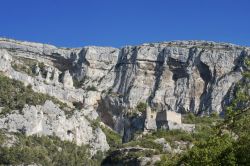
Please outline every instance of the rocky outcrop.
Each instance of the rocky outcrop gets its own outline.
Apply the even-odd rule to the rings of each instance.
[[[186,141],[174,141],[172,147],[171,146],[168,142],[166,142],[165,138],[159,138],[155,140],[154,141],[154,142],[161,145],[162,147],[162,151],[166,153],[181,153],[188,149],[190,149],[194,146],[193,143]]]
[[[137,147],[125,147],[127,148],[122,148],[114,151],[108,156],[103,161],[101,164],[103,166],[113,166],[132,165],[138,166],[155,165],[156,163],[156,162],[161,160],[160,155],[153,155],[155,151],[154,149]],[[142,155],[144,153],[148,153],[147,157]]]
[[[24,72],[17,71],[12,68],[13,58],[13,57],[15,58],[16,57],[12,55],[12,52],[7,51],[4,49],[0,49],[0,59],[1,57],[0,71],[5,75],[13,79],[21,81],[26,85],[31,85],[34,91],[50,95],[55,97],[66,102],[72,102],[83,101],[83,98],[84,90],[80,89],[76,90],[73,87],[73,83],[72,78],[67,70],[65,73],[62,82],[59,82],[59,76],[61,72],[56,68],[53,66],[48,65],[44,67],[45,73],[46,73],[45,77],[43,77],[40,70],[41,70],[37,65],[34,69],[34,74],[39,74],[31,76]],[[52,76],[52,71],[53,73],[53,79]],[[33,59],[28,59],[31,60],[35,60]],[[27,60],[27,58],[24,59]]]
[[[12,61],[12,57],[10,56],[9,55],[7,51],[5,50],[1,50],[0,53],[0,71],[2,72],[6,72],[9,68],[10,70],[11,66],[10,62]]]
[[[195,112],[213,112],[211,111],[221,112],[222,108],[221,103],[225,95],[233,84],[241,79],[242,64],[242,60],[245,56],[249,56],[249,48],[242,47],[230,44],[219,43],[198,41],[187,41],[146,44],[139,46],[128,46],[120,49],[101,47],[85,47],[81,49],[71,49],[57,48],[53,46],[35,43],[23,42],[7,39],[0,39],[0,48],[7,50],[13,56],[20,56],[28,58],[33,58],[38,60],[43,59],[42,61],[60,68],[64,68],[65,73],[64,84],[67,87],[72,87],[73,83],[70,78],[72,76],[79,80],[84,80],[83,88],[91,85],[95,86],[100,91],[112,92],[112,94],[117,94],[121,101],[127,107],[135,107],[139,101],[145,101],[149,103],[151,107],[158,109],[166,109],[178,112],[188,111]],[[63,59],[65,62],[64,66],[58,66]],[[66,72],[66,69],[70,70]]]
[[[72,77],[69,72],[68,70],[67,70],[64,75],[63,80],[63,85],[65,89],[69,88],[67,89],[73,88],[73,82]]]
[[[93,128],[91,125],[91,121],[88,121],[86,117],[82,112],[76,111],[70,116],[65,115],[64,111],[59,108],[54,103],[50,101],[46,101],[44,105],[31,106],[27,105],[25,107],[21,112],[17,110],[12,113],[0,118],[0,129],[5,129],[9,132],[21,132],[27,136],[32,135],[53,135],[57,136],[62,140],[66,140],[74,142],[78,145],[86,144],[90,146],[91,151],[94,155],[98,150],[102,151],[106,151],[109,149],[109,145],[107,143],[105,135],[99,127]]]
[[[80,48],[60,48],[50,45],[35,43],[23,42],[7,39],[0,39],[0,69],[6,75],[12,78],[23,81],[26,85],[31,84],[35,91],[48,94],[69,103],[76,102],[84,103],[84,110],[97,110],[102,120],[103,121],[122,135],[131,135],[129,133],[139,130],[143,130],[145,117],[141,116],[133,117],[127,115],[133,111],[139,102],[143,102],[147,103],[151,110],[156,112],[167,111],[172,111],[180,113],[191,112],[198,114],[209,114],[212,112],[222,113],[226,105],[229,101],[228,94],[234,89],[234,85],[242,78],[241,72],[245,70],[243,62],[243,58],[250,55],[250,49],[247,47],[243,47],[231,44],[200,41],[181,41],[146,44],[138,46],[127,46],[121,49],[106,47],[97,47],[91,46]],[[15,71],[10,64],[14,58],[24,58],[38,62],[42,62],[47,66],[44,73],[48,73],[47,79],[40,76],[31,76],[21,72]],[[80,86],[72,86],[77,82]],[[46,70],[49,66],[52,70]],[[51,81],[52,74],[54,77]]]

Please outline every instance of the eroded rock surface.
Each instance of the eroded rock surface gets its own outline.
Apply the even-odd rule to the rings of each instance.
[[[32,135],[54,135],[59,137],[60,139],[74,142],[78,145],[86,144],[90,145],[93,154],[97,152],[98,150],[102,151],[106,151],[109,149],[109,145],[107,143],[105,135],[99,127],[95,128],[91,126],[91,122],[86,119],[82,112],[76,111],[70,116],[66,116],[63,110],[62,110],[56,105],[51,101],[46,101],[44,105],[30,106],[26,105],[21,112],[17,110],[5,116],[0,118],[0,128],[5,129],[9,132],[21,132],[27,136]]]
[[[99,47],[89,46],[81,48],[60,48],[50,45],[12,40],[2,38],[0,41],[0,70],[8,77],[22,81],[27,85],[30,84],[35,91],[48,94],[71,104],[74,102],[79,102],[83,103],[83,109],[88,110],[97,110],[102,121],[121,134],[125,135],[129,138],[131,133],[135,131],[144,129],[144,120],[143,116],[135,117],[128,116],[128,113],[133,112],[139,102],[143,102],[147,103],[151,110],[156,112],[165,111],[173,111],[181,113],[190,112],[198,114],[209,114],[212,112],[222,113],[226,105],[230,99],[230,95],[233,90],[235,85],[242,77],[242,71],[246,70],[242,60],[246,57],[250,55],[250,48],[224,43],[220,43],[201,41],[181,41],[146,44],[138,46],[127,46],[120,49],[108,47]],[[32,60],[38,63],[44,62],[45,66],[42,74],[36,75],[40,71],[36,70],[35,75],[31,76],[26,73],[14,70],[12,67],[13,61],[18,58],[22,58],[22,63]]]

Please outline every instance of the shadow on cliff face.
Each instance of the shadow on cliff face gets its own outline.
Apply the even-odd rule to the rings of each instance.
[[[201,114],[202,112],[203,111],[209,109],[209,107],[211,104],[211,95],[213,88],[212,86],[209,86],[209,89],[208,87],[209,83],[211,85],[215,82],[215,79],[216,73],[213,74],[213,77],[211,71],[210,72],[209,66],[204,63],[200,60],[201,56],[201,55],[204,51],[203,49],[195,59],[195,65],[196,65],[201,77],[205,83],[202,95],[200,97],[200,101],[198,114]]]
[[[121,100],[117,97],[113,97],[106,94],[105,94],[98,104],[98,106],[97,111],[102,122],[104,123],[122,136],[122,140],[123,142],[127,142],[131,140],[136,132],[142,132],[144,128],[145,115],[138,116],[137,114],[130,114],[127,108],[123,105]]]
[[[90,64],[87,60],[86,57],[87,48],[83,48],[78,54],[74,53],[71,54],[72,66],[72,72],[75,74],[73,74],[76,80],[77,79],[79,81],[83,80],[85,77],[86,70],[85,68],[91,65]]]
[[[236,71],[240,72],[244,71],[248,71],[250,70],[245,63],[244,64],[246,58],[250,58],[250,55],[247,51],[243,50],[240,55],[234,62],[235,67],[234,67],[233,71],[236,72]],[[223,98],[223,99],[221,103],[223,109],[226,109],[232,102],[236,95],[237,89],[237,85],[235,82],[230,88],[227,93]],[[249,80],[243,78],[238,82],[240,82],[244,84],[249,84]],[[220,114],[221,116],[225,116],[223,115],[226,113],[222,112]]]
[[[123,100],[124,102],[128,102],[128,99],[130,91],[133,86],[134,80],[135,82],[135,77],[137,69],[137,63],[136,61],[138,53],[137,52],[137,47],[133,47],[129,49],[132,53],[130,58],[128,58],[129,51],[127,51],[124,47],[121,51],[121,55],[117,63],[115,67],[115,73],[116,73],[113,85],[111,91],[115,90],[114,94],[115,93],[118,93],[123,95]]]
[[[119,106],[119,100],[118,103],[114,101],[117,99],[114,99],[108,96],[104,96],[99,102],[98,104],[97,111],[99,115],[99,116],[104,123],[113,129],[115,129],[116,126],[114,121],[113,117],[120,117],[122,113],[123,108]],[[121,110],[121,112],[117,111],[120,110]],[[112,105],[111,103],[112,101]]]
[[[71,71],[73,67],[72,65],[73,61],[73,59],[72,58],[68,59],[67,59],[62,56],[60,56],[62,55],[57,53],[53,53],[50,55],[45,55],[45,54],[42,56],[48,57],[52,59],[51,61],[53,62],[53,66],[57,68],[58,69],[63,72],[64,71],[69,70]],[[74,56],[75,53],[74,54],[72,51],[71,56]]]
[[[154,75],[156,79],[155,82],[155,83],[153,87],[153,89],[149,97],[148,98],[148,102],[151,107],[154,105],[155,106],[152,102],[153,98],[154,99],[156,91],[158,90],[160,85],[161,79],[164,69],[164,65],[165,59],[166,57],[164,53],[164,49],[158,54],[156,64],[154,71]]]

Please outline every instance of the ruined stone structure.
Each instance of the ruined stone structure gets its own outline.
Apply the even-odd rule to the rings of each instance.
[[[146,132],[159,129],[173,130],[174,129],[181,129],[187,131],[192,131],[195,129],[195,125],[193,124],[183,124],[182,121],[182,117],[180,113],[178,113],[171,111],[164,110],[159,112],[153,111],[148,107],[146,110],[146,114],[144,131]]]
[[[173,111],[169,111],[163,110],[165,111],[162,111],[158,113],[157,114],[156,121],[160,122],[161,121],[171,121],[175,123],[181,124],[182,123],[181,120],[181,114],[179,113],[177,113]]]
[[[149,131],[149,130],[153,130],[157,129],[156,119],[157,113],[158,112],[153,111],[152,112],[150,107],[147,107],[146,112],[145,125],[144,129],[145,128],[144,130]]]

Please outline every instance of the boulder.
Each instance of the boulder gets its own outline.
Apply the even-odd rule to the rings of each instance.
[[[65,89],[70,89],[74,87],[73,85],[73,81],[72,76],[71,76],[69,71],[67,70],[64,74],[63,81],[63,85]]]

